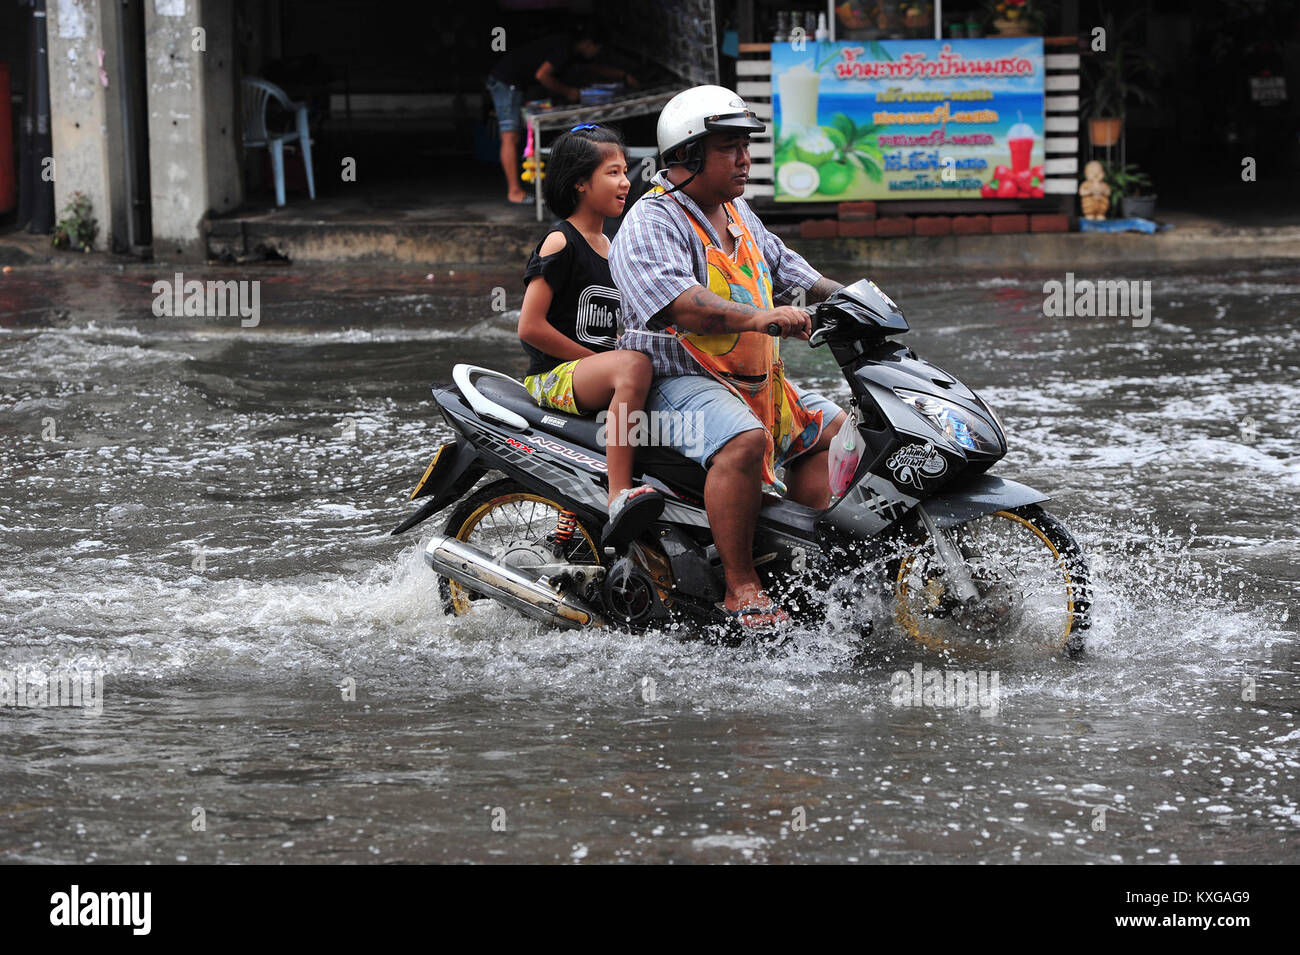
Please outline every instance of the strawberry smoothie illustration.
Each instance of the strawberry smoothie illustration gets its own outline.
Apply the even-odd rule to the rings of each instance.
[[[1016,173],[1029,170],[1031,163],[1031,157],[1035,139],[1034,131],[1029,125],[1019,121],[1010,128],[1007,141],[1012,161],[1012,170]]]
[[[985,198],[1042,198],[1044,194],[1044,171],[1042,165],[1031,166],[1035,135],[1032,127],[1023,122],[1017,122],[1008,131],[1007,142],[1011,157],[1011,166],[999,165],[995,167],[994,178],[980,189],[980,195]]]

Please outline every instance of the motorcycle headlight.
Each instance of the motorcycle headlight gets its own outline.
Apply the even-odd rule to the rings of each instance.
[[[930,422],[934,428],[959,447],[972,451],[997,454],[1002,450],[996,434],[991,431],[988,424],[968,410],[925,394],[895,388],[896,395],[905,403],[913,408]]]

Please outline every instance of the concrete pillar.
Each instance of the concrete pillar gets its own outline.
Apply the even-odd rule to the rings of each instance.
[[[117,16],[113,0],[51,0],[47,5],[47,23],[56,217],[76,191],[90,198],[99,227],[97,250],[126,247],[126,195],[123,159],[120,102],[115,90],[122,79],[117,57]]]
[[[202,260],[206,249],[201,226],[208,213],[231,210],[242,203],[237,84],[233,53],[234,25],[233,0],[152,0],[145,5],[145,54],[147,66],[153,254],[159,259]]]

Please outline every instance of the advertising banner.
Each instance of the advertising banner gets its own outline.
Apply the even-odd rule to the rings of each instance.
[[[1044,60],[1042,37],[958,40],[907,40],[868,42],[810,42],[772,44],[775,200],[792,202],[938,198],[1026,198],[1043,196]]]

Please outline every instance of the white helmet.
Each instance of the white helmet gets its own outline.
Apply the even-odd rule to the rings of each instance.
[[[661,157],[667,163],[671,154],[680,147],[697,141],[713,132],[762,132],[766,127],[747,106],[742,98],[732,90],[717,85],[702,85],[683,91],[668,102],[661,112],[657,124],[657,143]]]

